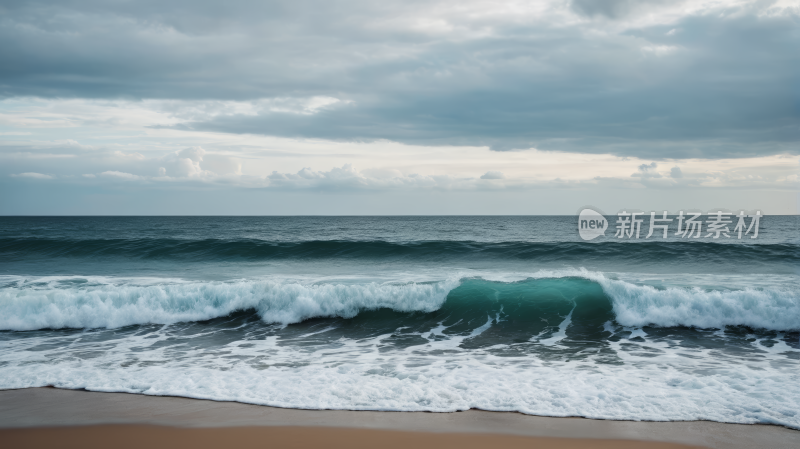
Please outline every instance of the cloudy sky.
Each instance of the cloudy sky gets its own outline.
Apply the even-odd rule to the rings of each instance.
[[[800,174],[800,0],[561,0],[525,1],[485,0],[323,1],[3,0],[0,13],[0,214],[572,214],[589,203],[604,210],[759,209],[767,213],[798,213]]]

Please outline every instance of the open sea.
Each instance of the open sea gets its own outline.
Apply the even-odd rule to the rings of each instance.
[[[51,385],[62,388],[179,396],[296,408],[451,412],[473,408],[540,415],[632,420],[707,420],[736,423],[772,423],[800,429],[800,216],[762,217],[758,238],[680,239],[675,222],[666,239],[613,239],[615,216],[607,235],[586,243],[578,237],[578,216],[449,217],[0,217],[0,390]]]

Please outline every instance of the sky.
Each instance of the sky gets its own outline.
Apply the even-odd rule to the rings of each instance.
[[[0,215],[211,215],[574,214],[588,204],[610,214],[625,210],[760,210],[767,214],[798,214],[800,203],[800,0],[559,0],[527,1],[485,0],[323,1],[3,0],[0,13]]]

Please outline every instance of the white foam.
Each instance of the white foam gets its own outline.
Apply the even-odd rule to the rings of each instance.
[[[319,282],[310,277],[222,282],[204,282],[149,278],[53,277],[33,279],[2,277],[6,287],[0,289],[0,330],[30,330],[48,328],[73,328],[118,327],[135,324],[161,324],[212,319],[242,310],[255,309],[266,322],[289,324],[315,317],[352,317],[362,310],[389,308],[394,310],[431,312],[441,307],[450,291],[460,285],[460,280],[478,273],[461,271],[444,280],[432,281],[429,276],[424,277],[427,282],[401,282],[399,276],[391,282],[367,281],[356,277],[349,279],[325,279]],[[617,322],[623,326],[638,327],[647,325],[722,328],[729,325],[740,325],[773,330],[800,330],[800,291],[785,286],[773,288],[707,289],[670,286],[657,288],[649,285],[640,285],[582,269],[567,269],[555,271],[541,271],[527,275],[529,279],[580,277],[598,283],[611,300]],[[487,277],[507,281],[518,280],[519,274],[504,276],[482,273]],[[403,277],[414,279],[411,274],[405,273]]]
[[[707,291],[696,288],[673,288],[659,289],[649,286],[639,286],[620,281],[606,280],[600,282],[604,290],[612,300],[613,307],[617,322],[626,326],[641,326],[652,324],[668,327],[675,326],[689,326],[703,328],[722,328],[729,325],[744,325],[749,327],[776,330],[787,330],[800,329],[800,294],[795,291],[772,289],[757,290],[751,289],[728,291]]]
[[[682,326],[705,328],[720,328],[739,325],[772,330],[800,330],[800,291],[788,287],[772,288],[745,288],[734,290],[675,287],[657,288],[647,285],[638,285],[621,280],[611,279],[600,273],[570,269],[555,271],[541,271],[534,274],[531,278],[549,278],[580,277],[599,283],[611,300],[617,322],[625,326],[636,327],[655,325],[667,327]]]
[[[783,354],[789,352],[800,352],[800,349],[796,349],[788,345],[785,341],[785,334],[780,333],[774,338],[766,338],[756,339],[750,344],[759,351],[763,351],[775,354]],[[772,342],[771,347],[764,344],[768,339]]]
[[[170,341],[176,335],[167,328],[160,332],[96,342],[76,335],[12,340],[0,347],[0,389],[53,385],[65,388],[84,388],[94,391],[114,391],[232,401],[292,408],[450,412],[473,408],[551,416],[582,416],[592,418],[632,420],[707,420],[741,423],[773,423],[800,429],[800,375],[793,364],[775,362],[789,359],[772,353],[732,360],[721,359],[713,351],[674,347],[667,342],[612,342],[610,348],[623,363],[598,363],[591,358],[573,361],[541,360],[532,352],[513,357],[497,356],[481,348],[468,350],[451,343],[466,338],[437,332],[428,344],[403,349],[383,344],[389,335],[357,340],[343,339],[317,350],[289,345],[275,337],[217,345],[204,349],[185,349],[184,344]],[[93,353],[92,358],[80,357],[86,350]]]
[[[566,332],[567,328],[571,325],[572,319],[572,315],[576,307],[574,307],[565,318],[559,325],[558,330],[552,334],[551,338],[536,340],[536,336],[532,339],[540,344],[551,346],[555,345],[562,340],[567,336]]]
[[[639,286],[591,272],[578,270],[555,273],[538,273],[532,277],[580,276],[597,282],[612,299],[618,323],[606,322],[603,329],[623,338],[607,341],[609,350],[567,361],[571,354],[558,358],[573,315],[565,316],[547,349],[536,343],[517,343],[513,356],[463,343],[484,333],[501,320],[499,314],[467,334],[452,334],[443,324],[418,335],[428,342],[408,347],[392,344],[389,334],[360,339],[321,337],[332,328],[311,328],[305,335],[327,343],[294,345],[275,336],[244,338],[236,341],[209,345],[202,337],[216,330],[181,337],[173,325],[147,332],[93,331],[106,338],[85,338],[86,333],[45,333],[5,339],[0,348],[0,389],[53,385],[66,388],[179,396],[308,409],[393,410],[446,412],[474,408],[541,415],[633,420],[707,420],[742,423],[773,423],[800,429],[800,373],[796,368],[794,343],[781,334],[743,349],[743,354],[691,347],[652,338],[638,328],[640,323],[710,324],[685,311],[683,307],[711,297],[708,312],[717,323],[760,323],[777,310],[788,316],[785,322],[773,322],[774,327],[793,325],[794,296],[779,302],[761,290],[741,290],[741,294]],[[168,323],[210,318],[246,308],[256,309],[267,322],[293,323],[314,316],[352,316],[364,309],[383,307],[406,311],[440,309],[449,291],[460,283],[456,280],[421,284],[356,283],[273,280],[225,282],[123,282],[116,279],[94,279],[82,287],[76,278],[30,280],[3,289],[0,298],[0,324],[6,328],[69,327],[114,327],[142,322]],[[734,312],[713,317],[728,306]],[[543,359],[536,348],[548,351]]]
[[[429,283],[384,284],[373,282],[362,284],[307,284],[269,280],[225,282],[187,282],[140,285],[93,282],[86,286],[52,286],[53,280],[48,279],[38,283],[36,287],[18,286],[0,289],[0,330],[28,330],[48,328],[111,328],[144,323],[166,324],[185,321],[199,321],[224,316],[236,311],[255,309],[265,322],[286,324],[299,322],[312,317],[352,317],[362,310],[388,308],[399,311],[434,311],[443,304],[450,290],[460,285],[458,280]]]

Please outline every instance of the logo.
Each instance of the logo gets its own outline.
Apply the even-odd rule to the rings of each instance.
[[[727,212],[722,209],[706,213],[704,221],[702,212],[689,212],[685,214],[682,209],[677,215],[670,216],[667,211],[655,212],[630,212],[623,210],[617,214],[615,238],[622,239],[676,239],[690,238],[735,239],[740,240],[749,236],[750,240],[758,238],[760,221],[763,216],[760,209],[746,213],[743,209],[736,215],[732,212]],[[588,205],[579,212],[578,230],[581,239],[588,241],[604,235],[609,225],[608,221],[600,211]],[[672,225],[677,223],[677,229]],[[650,216],[648,225],[647,215]]]
[[[608,227],[608,222],[604,216],[598,212],[592,209],[586,208],[581,211],[579,215],[579,233],[581,238],[586,241],[594,239],[600,236],[604,236],[605,232]]]

